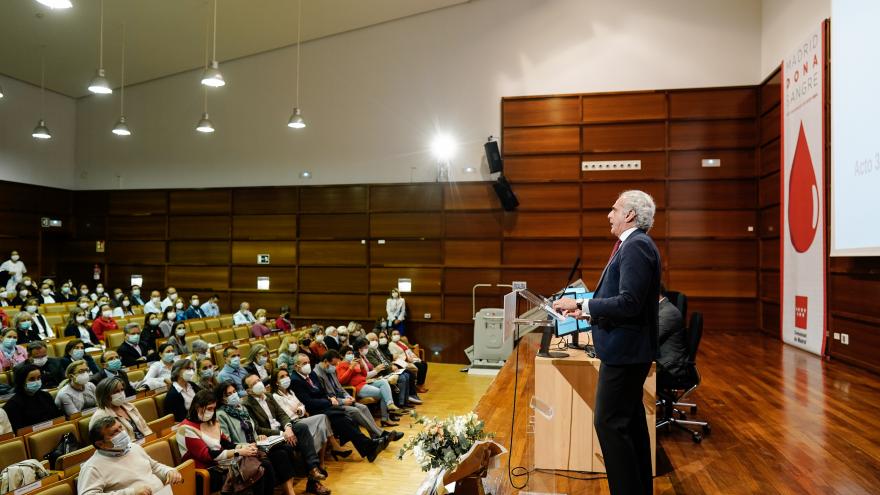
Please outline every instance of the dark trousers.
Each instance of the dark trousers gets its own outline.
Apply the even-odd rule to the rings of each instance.
[[[330,421],[332,430],[339,438],[341,445],[351,441],[360,455],[364,458],[371,453],[374,447],[371,439],[363,434],[358,427],[346,413],[344,409],[340,407],[331,407],[320,412],[327,416]]]
[[[294,422],[292,426],[292,430],[297,439],[296,449],[300,452],[308,470],[320,466],[320,461],[316,452],[313,439],[308,427],[304,424],[299,422]],[[290,478],[284,478],[285,481]]]
[[[649,372],[651,364],[617,365],[608,365],[602,363],[599,370],[594,417],[594,424],[601,448],[607,473],[611,495],[653,494],[650,440],[642,399],[643,395],[643,386]]]
[[[427,370],[428,366],[426,362],[422,361],[414,363],[414,364],[418,371],[417,384],[420,386],[424,384],[426,380]]]

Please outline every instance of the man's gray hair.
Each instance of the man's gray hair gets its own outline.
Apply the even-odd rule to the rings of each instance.
[[[193,353],[199,354],[207,354],[208,348],[209,350],[208,342],[202,339],[197,339],[191,343],[191,348]]]
[[[131,329],[132,330],[136,328],[140,329],[141,325],[135,322],[131,322],[127,324],[126,324],[124,328],[124,333],[127,334],[131,333]]]
[[[636,215],[634,220],[636,227],[648,232],[653,225],[656,208],[653,198],[648,194],[639,190],[627,190],[620,194],[623,206],[624,213],[631,211]]]

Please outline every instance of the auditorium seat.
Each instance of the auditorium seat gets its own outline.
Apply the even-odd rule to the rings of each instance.
[[[206,328],[205,322],[202,320],[195,320],[188,322],[188,330],[191,332],[200,332]]]
[[[233,329],[234,333],[234,337],[236,340],[241,339],[248,339],[252,336],[251,334],[250,327],[246,326],[238,326]]]
[[[28,455],[26,445],[24,439],[21,437],[16,437],[14,438],[0,443],[0,466],[6,466],[28,459]]]
[[[235,334],[232,328],[222,328],[216,331],[219,341],[224,343],[229,342],[235,340]]]
[[[233,316],[231,315],[224,315],[219,318],[220,324],[220,326],[224,328],[228,327],[232,327],[234,324]]]
[[[198,335],[198,339],[199,338],[211,344],[216,344],[220,343],[220,339],[217,334],[217,332],[211,331],[204,331]]]
[[[269,336],[264,338],[264,343],[270,351],[276,351],[280,345],[281,340],[278,336],[272,335],[274,336]]]
[[[175,467],[183,478],[183,483],[176,485],[172,485],[172,492],[176,495],[209,495],[209,484],[205,482],[207,478],[203,478],[203,490],[201,494],[196,493],[197,486],[196,479],[198,471],[195,466],[195,462],[191,459]],[[207,477],[207,471],[202,470],[202,475]]]
[[[64,356],[64,351],[66,346],[69,341],[73,340],[73,338],[66,337],[49,342],[47,347],[52,347],[55,356],[59,357]]]
[[[156,394],[153,398],[158,414],[161,415],[164,411],[164,404],[166,396],[164,392],[160,394]]]
[[[161,438],[144,446],[144,449],[150,457],[159,462],[168,466],[175,466],[175,460],[171,450],[171,446],[166,438]]]
[[[55,468],[60,471],[64,471],[64,478],[68,477],[78,473],[80,464],[84,462],[94,454],[95,449],[93,446],[89,445],[68,454],[58,457]],[[80,438],[88,438],[88,436]]]
[[[144,379],[145,373],[146,372],[142,369],[134,369],[126,372],[129,378],[129,382],[133,384]]]
[[[213,329],[215,330],[221,328],[221,324],[220,319],[216,318],[205,319],[205,324],[207,329]]]
[[[80,438],[84,439],[88,439],[89,424],[92,416],[85,416],[87,417],[82,417],[76,420],[77,428]]]
[[[40,312],[42,313],[48,318],[49,315],[59,315],[67,311],[64,303],[50,303],[42,305]]]
[[[47,429],[25,435],[25,440],[30,458],[41,460],[45,455],[53,450],[57,445],[61,437],[67,433],[72,433],[79,443],[81,437],[76,424],[72,422],[66,422]]]
[[[72,483],[75,480],[67,479],[63,479],[63,480],[53,483],[29,493],[32,495],[76,495]]]
[[[104,335],[106,344],[108,349],[117,349],[124,341],[124,332],[120,330],[109,332]]]
[[[158,419],[160,417],[157,408],[156,402],[153,397],[148,397],[141,399],[135,400],[132,404],[136,407],[143,418],[148,423]]]
[[[62,314],[46,314],[44,316],[46,320],[53,328],[58,325],[64,325],[64,320]]]

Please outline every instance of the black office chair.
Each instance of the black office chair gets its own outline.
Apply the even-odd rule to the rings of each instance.
[[[678,308],[682,316],[682,321],[688,321],[687,318],[688,303],[686,294],[676,291],[667,291],[666,296],[669,301]]]
[[[696,414],[697,408],[696,404],[680,402],[700,386],[701,378],[696,365],[696,359],[702,334],[703,324],[703,316],[701,312],[696,312],[691,315],[690,323],[687,330],[688,350],[688,369],[686,375],[681,378],[674,378],[657,391],[660,414],[656,425],[657,429],[675,426],[691,434],[694,443],[700,443],[704,435],[708,435],[712,431],[709,423],[705,421],[698,421],[687,418],[687,413],[680,408],[689,407],[692,414]],[[703,432],[693,430],[687,426],[699,426]]]

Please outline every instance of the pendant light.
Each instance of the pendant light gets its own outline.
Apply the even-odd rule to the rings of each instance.
[[[4,93],[2,85],[0,85],[0,98],[1,100],[4,96]]]
[[[131,131],[126,122],[124,114],[124,98],[125,76],[125,51],[126,47],[125,24],[124,22],[122,25],[122,45],[121,68],[120,104],[120,117],[116,124],[112,130],[113,134],[120,136],[127,136],[131,135]]]
[[[200,84],[211,87],[223,87],[226,83],[219,69],[219,65],[216,58],[216,40],[217,18],[217,0],[214,0],[213,11],[213,44],[212,59],[210,63],[210,66],[206,67]]]
[[[104,10],[104,0],[101,0],[100,7],[100,24],[99,47],[99,66],[96,72],[96,76],[92,80],[88,88],[93,94],[111,94],[112,90],[105,76],[105,71],[103,65],[103,32]]]
[[[72,4],[70,0],[37,0],[37,2],[51,9],[67,9],[72,7]]]
[[[301,12],[302,0],[298,0],[298,16],[297,39],[297,53],[296,76],[296,103],[287,125],[292,128],[297,129],[305,128],[306,124],[302,116],[301,110],[299,106],[300,65],[301,53],[301,23],[302,17]]]
[[[204,100],[204,110],[201,118],[197,124],[196,130],[202,133],[213,133],[215,130],[209,118],[207,102],[208,94],[208,86],[203,86]],[[208,55],[209,24],[206,19],[205,38],[205,66],[207,71]]]
[[[41,55],[41,101],[41,117],[38,122],[32,133],[32,138],[44,140],[51,139],[51,134],[42,115],[44,115],[44,96],[45,74],[45,48],[44,46]]]

